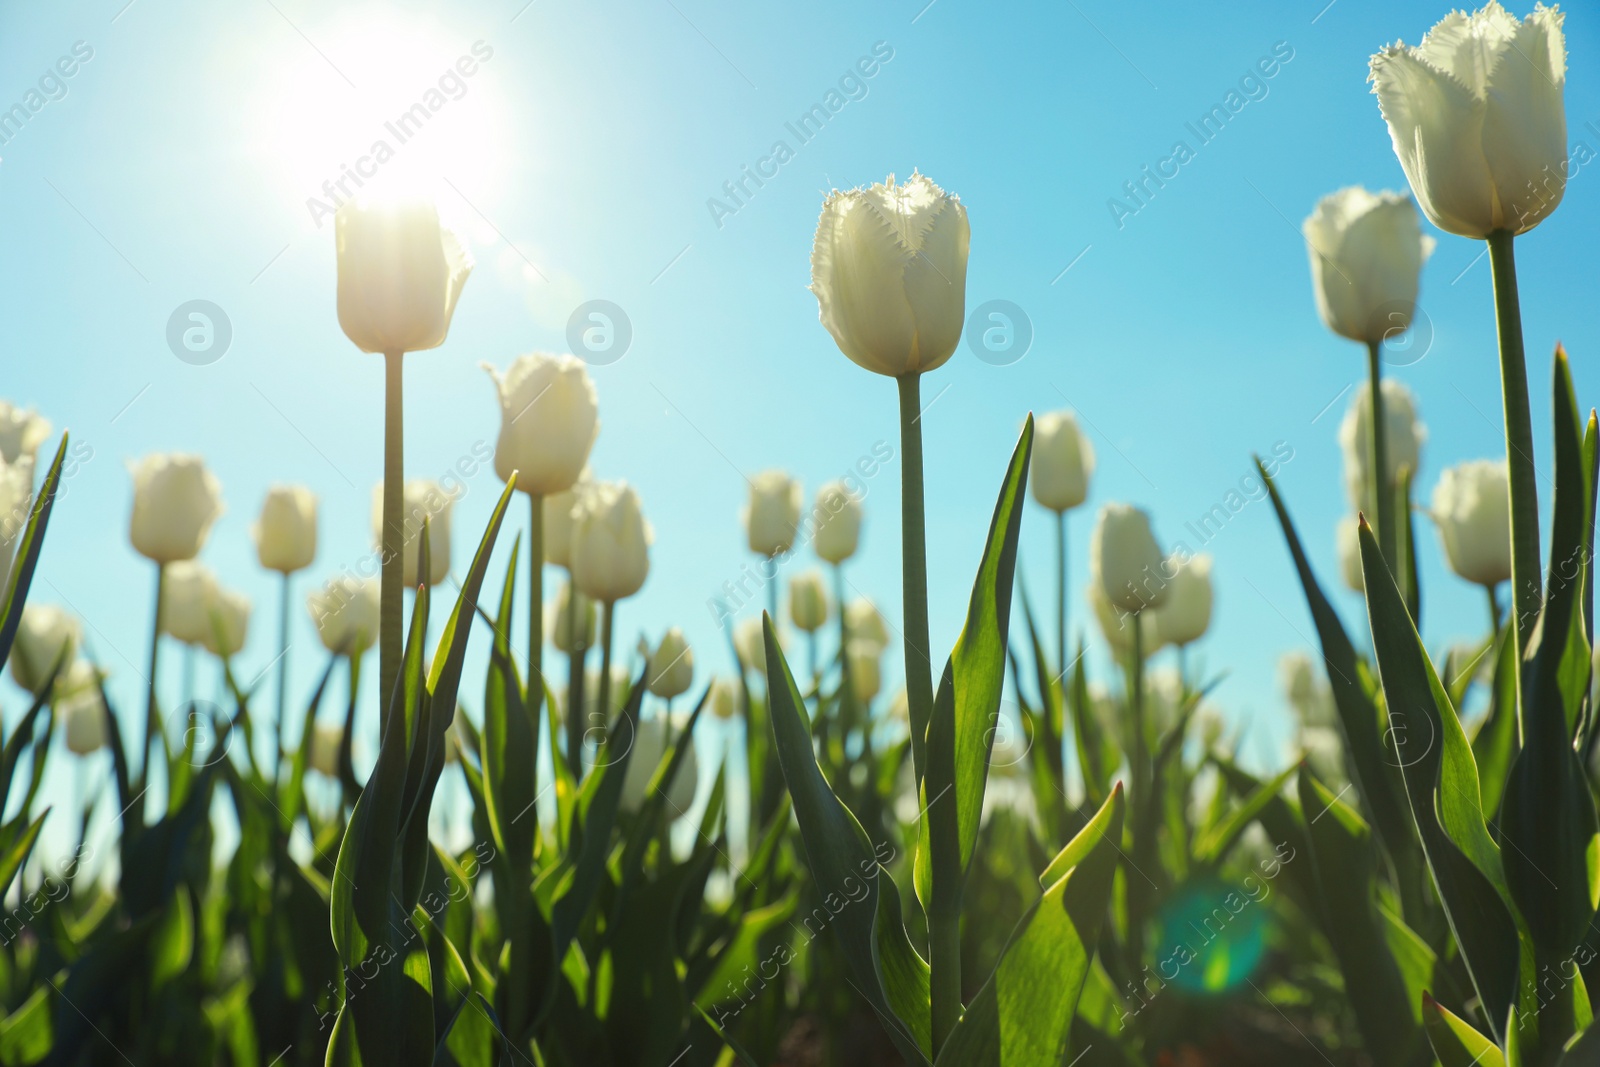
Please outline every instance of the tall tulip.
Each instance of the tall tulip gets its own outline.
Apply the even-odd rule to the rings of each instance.
[[[649,658],[647,674],[647,684],[651,693],[667,701],[670,714],[670,703],[673,698],[688,690],[693,682],[694,658],[692,650],[679,627],[668,629]]]
[[[312,592],[307,599],[307,607],[322,643],[328,651],[354,658],[364,653],[377,641],[381,622],[381,593],[379,585],[370,579],[359,579],[342,575],[328,581],[323,587]]]
[[[360,196],[342,205],[335,218],[338,319],[347,337],[364,352],[385,355],[384,485],[389,489],[382,502],[380,697],[387,702],[398,677],[402,652],[403,568],[402,556],[403,414],[402,366],[404,353],[436,348],[445,342],[458,298],[472,268],[472,260],[454,234],[441,227],[434,204],[418,200],[377,201]]]
[[[777,558],[791,551],[797,536],[803,507],[803,491],[800,483],[782,470],[768,470],[759,473],[749,482],[750,497],[742,516],[750,550],[768,560],[764,573],[767,577],[768,609],[775,627],[779,625],[779,584],[776,576]]]
[[[277,658],[277,710],[278,762],[275,766],[280,766],[283,753],[283,729],[286,722],[289,654],[289,623],[292,573],[308,566],[315,559],[317,540],[317,497],[308,487],[295,485],[274,485],[269,490],[253,532],[261,566],[280,572],[279,652]]]
[[[854,555],[858,547],[863,510],[860,497],[851,491],[844,481],[834,481],[825,484],[818,489],[813,516],[815,527],[813,545],[818,557],[837,566]]]
[[[22,688],[36,695],[40,694],[58,666],[65,672],[72,662],[82,639],[82,624],[75,616],[55,605],[29,603],[24,606],[9,659],[13,680]]]
[[[1525,647],[1541,603],[1537,489],[1520,310],[1513,249],[1514,237],[1536,226],[1560,204],[1568,173],[1564,93],[1566,54],[1561,12],[1541,5],[1521,22],[1494,0],[1475,13],[1452,12],[1425,34],[1419,47],[1393,45],[1371,57],[1371,79],[1397,155],[1423,211],[1442,230],[1487,242],[1493,277],[1509,470],[1508,491],[1511,525],[1513,606],[1519,654]]]
[[[649,524],[644,518],[636,490],[622,482],[598,482],[580,495],[574,506],[571,557],[572,580],[579,590],[601,604],[601,663],[599,707],[608,708],[615,609],[617,601],[638,592],[649,574],[649,548],[653,535]]]
[[[1385,341],[1399,336],[1410,327],[1419,286],[1420,269],[1436,242],[1421,233],[1417,212],[1409,197],[1389,192],[1375,194],[1361,187],[1346,187],[1321,199],[1302,227],[1308,245],[1315,300],[1324,323],[1334,333],[1364,344],[1367,348],[1369,395],[1376,398],[1377,417],[1369,421],[1370,439],[1361,443],[1371,449],[1373,470],[1389,470],[1381,381],[1381,351]],[[1377,487],[1377,530],[1386,558],[1393,559],[1397,537],[1392,486],[1386,480]]]
[[[50,436],[52,424],[31,409],[23,409],[5,400],[0,400],[0,458],[11,464],[21,459],[35,459],[38,447]]]
[[[1213,606],[1213,586],[1211,578],[1212,556],[1204,554],[1187,558],[1175,555],[1167,561],[1167,570],[1172,576],[1169,581],[1170,593],[1166,604],[1154,612],[1156,637],[1159,643],[1177,646],[1180,654],[1180,680],[1184,680],[1181,665],[1181,658],[1186,646],[1202,637],[1209,628]]]
[[[1503,460],[1476,460],[1445,469],[1432,495],[1431,515],[1437,525],[1448,564],[1456,574],[1487,589],[1495,630],[1499,625],[1499,611],[1495,590],[1499,583],[1510,578],[1512,565],[1507,463]]]
[[[1067,630],[1068,579],[1066,514],[1084,502],[1095,465],[1095,453],[1091,442],[1081,430],[1073,413],[1068,410],[1043,414],[1036,421],[1030,476],[1032,493],[1038,503],[1055,513],[1057,529],[1058,599],[1058,667],[1064,676],[1066,670],[1068,637]]]
[[[105,746],[107,739],[107,709],[101,693],[102,675],[88,660],[78,659],[63,673],[54,698],[56,714],[65,727],[65,739],[68,750],[79,757],[88,756]]]
[[[544,499],[571,489],[583,474],[599,429],[597,393],[583,363],[573,356],[532,353],[518,357],[504,374],[483,363],[495,385],[501,409],[501,427],[495,454],[495,470],[507,482],[515,475],[517,488],[530,496],[529,608],[529,671],[530,711],[537,714],[543,690],[542,658],[543,566],[545,560]]]

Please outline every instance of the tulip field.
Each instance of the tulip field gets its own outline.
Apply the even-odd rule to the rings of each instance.
[[[820,487],[777,465],[749,474],[697,425],[694,433],[741,476],[740,553],[702,581],[713,594],[655,625],[674,538],[654,521],[668,505],[596,447],[603,430],[688,465],[620,402],[593,351],[465,351],[482,263],[427,191],[331,179],[313,254],[335,267],[336,289],[296,324],[371,372],[372,390],[338,402],[383,415],[351,455],[319,456],[350,485],[336,505],[271,454],[281,477],[238,519],[204,445],[126,455],[126,510],[113,512],[75,479],[92,452],[46,406],[0,401],[0,880],[0,1065],[229,1065],[233,1067],[1136,1067],[1586,1067],[1600,1062],[1589,983],[1600,985],[1600,663],[1594,577],[1600,422],[1574,383],[1589,353],[1529,341],[1569,328],[1518,290],[1533,230],[1560,226],[1569,159],[1566,14],[1489,3],[1367,48],[1370,132],[1386,128],[1406,189],[1337,188],[1302,209],[1306,330],[1326,329],[1361,374],[1296,432],[1300,453],[1337,449],[1343,471],[1336,536],[1302,522],[1311,486],[1287,441],[1229,460],[1249,473],[1177,541],[1158,497],[1122,500],[1097,489],[1127,445],[1056,392],[1008,413],[1010,437],[952,411],[941,369],[975,341],[968,278],[984,256],[984,209],[930,168],[816,193],[817,224],[763,253],[809,284],[812,357],[878,404],[877,442]],[[1436,396],[1408,383],[1393,353],[1424,330],[1457,345],[1478,327],[1424,311],[1421,277],[1446,245],[1481,256],[1483,347],[1494,351],[1501,409],[1472,424],[1473,457],[1421,475]],[[1266,755],[1212,641],[1230,566],[1211,538],[1248,505],[1286,581],[1261,597],[1296,639],[1275,663],[1283,744]],[[81,611],[66,594],[81,531],[110,529],[131,548],[114,584],[129,621]],[[453,416],[456,382],[492,432],[438,476],[416,449]],[[1322,60],[1280,41],[1240,83],[1257,103]],[[839,80],[852,108],[914,61],[881,41]],[[759,406],[756,379],[802,377],[755,341],[720,402]],[[1168,206],[1177,162],[1112,199],[1116,228]],[[465,95],[512,63],[481,40],[447,74]],[[742,177],[717,196],[716,228],[763,201]],[[249,525],[249,567],[216,548],[224,514]],[[367,542],[330,534],[330,510],[360,508]],[[866,541],[894,513],[893,551],[869,565]],[[256,392],[324,389],[288,374],[250,380]],[[508,238],[497,270],[544,275]],[[1453,644],[1429,639],[1443,581]],[[983,477],[951,477],[947,433]],[[704,508],[692,542],[736,521]],[[797,465],[826,433],[782,441]],[[647,406],[684,414],[655,381]],[[1271,407],[1259,382],[1235,403]],[[1165,452],[1204,451],[1173,431]],[[961,530],[959,573],[943,547]]]

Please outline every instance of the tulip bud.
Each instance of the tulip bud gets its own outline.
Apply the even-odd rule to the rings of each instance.
[[[8,464],[36,457],[37,449],[49,436],[52,430],[51,423],[31,409],[22,409],[5,400],[0,400],[0,458]]]
[[[851,492],[844,481],[835,481],[822,485],[817,494],[814,512],[815,531],[814,548],[820,558],[830,563],[839,564],[852,557],[857,551],[863,512],[861,499]]]
[[[694,656],[680,628],[671,627],[663,636],[648,662],[647,677],[649,691],[656,696],[668,700],[681,694],[689,689],[693,680]]]
[[[1102,507],[1091,540],[1091,571],[1111,606],[1126,612],[1138,612],[1148,607],[1159,608],[1168,600],[1171,574],[1166,573],[1164,557],[1155,539],[1146,512],[1129,505],[1113,503]]]
[[[1345,517],[1338,521],[1335,532],[1336,546],[1341,578],[1346,587],[1357,593],[1365,594],[1365,580],[1359,540],[1359,523],[1356,517]]]
[[[437,348],[446,338],[457,300],[474,263],[454,234],[441,228],[435,206],[423,201],[380,203],[364,197],[344,203],[334,219],[337,256],[337,311],[340,324],[348,338],[363,351],[371,353],[411,352]]]
[[[1162,645],[1184,646],[1200,638],[1208,630],[1213,604],[1213,589],[1210,575],[1213,557],[1205,554],[1186,559],[1175,553],[1167,562],[1167,570],[1170,574],[1168,602],[1154,612],[1157,641]]]
[[[40,693],[59,663],[63,672],[68,669],[81,642],[82,624],[74,615],[55,605],[28,603],[24,606],[9,658],[12,677],[21,688],[36,695]]]
[[[878,694],[881,687],[881,670],[880,659],[883,648],[869,641],[853,640],[849,643],[847,654],[852,694],[859,703],[867,706]]]
[[[647,799],[647,790],[669,749],[668,723],[663,717],[653,716],[639,721],[636,725],[631,754],[622,790],[620,805],[624,811],[636,812]],[[698,784],[698,761],[693,743],[687,747],[670,783],[666,784],[665,815],[670,822],[684,814],[693,803]]]
[[[264,568],[288,574],[308,567],[315,557],[317,541],[317,497],[305,486],[276,485],[269,489],[260,517],[253,530],[260,562]]]
[[[970,234],[966,211],[957,197],[947,194],[925,176],[915,173],[907,183],[896,187],[892,174],[885,183],[846,192],[835,191],[825,199],[814,242],[811,289],[818,299],[820,318],[844,354],[864,369],[889,376],[930,372],[951,358],[964,329],[966,272]]]
[[[403,585],[413,589],[424,579],[429,586],[440,585],[449,574],[451,547],[450,521],[455,496],[447,495],[439,483],[425,479],[414,479],[404,482],[401,515],[402,533]],[[380,479],[373,492],[372,524],[375,547],[382,547],[383,501],[383,483]],[[428,530],[429,572],[425,579],[419,577],[422,531],[425,524]]]
[[[381,594],[379,581],[373,579],[359,580],[344,574],[331,579],[321,588],[308,595],[307,606],[322,642],[329,651],[356,657],[372,647],[379,635]]]
[[[249,599],[241,593],[220,587],[215,588],[210,603],[211,628],[207,632],[202,644],[212,654],[225,659],[237,654],[243,647],[247,638],[251,607]]]
[[[339,753],[343,738],[343,730],[341,726],[328,723],[316,723],[309,741],[308,762],[309,768],[329,778],[337,779],[339,774]]]
[[[1347,187],[1323,198],[1301,227],[1308,244],[1315,299],[1322,319],[1329,330],[1354,341],[1378,344],[1409,329],[1418,291],[1420,270],[1436,243],[1422,234],[1417,213],[1408,196],[1389,192],[1374,194],[1361,187]]]
[[[581,652],[595,644],[597,612],[593,601],[580,591],[575,591],[570,580],[563,583],[554,599],[546,606],[544,630],[554,648],[569,655]],[[573,626],[573,596],[577,597],[575,610],[578,624],[575,634]]]
[[[1363,382],[1358,388],[1339,427],[1338,438],[1343,452],[1346,489],[1353,509],[1372,516],[1376,513],[1371,452],[1371,393],[1368,383]],[[1394,485],[1403,466],[1415,472],[1419,467],[1421,448],[1426,439],[1426,428],[1418,419],[1414,397],[1410,390],[1395,380],[1387,378],[1381,384],[1386,434],[1387,484]]]
[[[163,577],[164,586],[161,622],[162,631],[187,645],[203,645],[210,630],[209,611],[217,583],[214,573],[202,563],[190,560],[167,565]]]
[[[130,539],[137,552],[158,563],[170,563],[194,558],[204,545],[212,524],[223,512],[220,484],[199,456],[176,454],[155,454],[146,457],[130,469],[134,482],[134,500],[130,525]]]
[[[611,603],[634,594],[641,588],[649,573],[649,546],[653,538],[651,528],[643,517],[637,493],[624,482],[599,482],[580,495],[573,509],[571,564],[572,579],[580,591],[602,603]]]
[[[804,500],[800,483],[781,470],[769,470],[757,474],[750,486],[750,501],[743,515],[751,551],[772,558],[792,549]]]
[[[848,642],[862,641],[878,647],[880,651],[886,650],[890,642],[886,621],[871,601],[861,598],[853,601],[846,607],[844,621]]]
[[[1477,460],[1460,464],[1443,472],[1432,496],[1432,516],[1437,526],[1449,566],[1459,577],[1491,588],[1511,577],[1511,546],[1508,473],[1506,461]]]
[[[733,641],[738,657],[745,670],[753,670],[764,677],[767,669],[763,624],[760,616],[752,616],[743,620],[736,625],[733,632]]]
[[[1498,229],[1520,234],[1534,227],[1561,203],[1569,164],[1563,97],[1567,56],[1560,11],[1540,5],[1521,23],[1494,0],[1475,13],[1452,12],[1425,34],[1418,48],[1396,43],[1371,57],[1370,78],[1397,155],[1423,211],[1438,228],[1463,236],[1483,239]]]
[[[1085,500],[1095,465],[1095,455],[1092,444],[1082,432],[1072,412],[1063,411],[1044,414],[1037,418],[1031,472],[1031,489],[1036,502],[1053,511],[1063,512],[1078,506]]]
[[[828,615],[828,598],[822,574],[815,570],[809,570],[791,579],[789,590],[789,606],[791,618],[797,628],[808,633],[813,633],[826,622]]]
[[[500,403],[502,423],[495,453],[495,471],[504,482],[516,471],[518,491],[544,496],[570,489],[580,478],[599,430],[596,390],[582,362],[572,356],[534,353],[518,357],[503,376],[487,363],[482,365],[495,383]]]
[[[591,481],[589,469],[585,467],[572,487],[544,497],[542,505],[543,515],[543,534],[545,558],[547,562],[570,570],[570,559],[573,523],[573,511],[579,497],[587,488]]]
[[[1145,659],[1152,655],[1161,647],[1156,630],[1155,611],[1128,612],[1112,604],[1098,583],[1090,583],[1086,595],[1103,637],[1119,662],[1128,658],[1132,654],[1133,626],[1140,625],[1140,650]]]
[[[107,743],[107,709],[100,690],[101,674],[90,662],[78,658],[67,668],[57,683],[54,698],[54,709],[59,721],[64,723],[67,748],[74,754],[84,756],[94,753]]]
[[[720,676],[713,679],[708,696],[711,711],[716,718],[723,720],[730,720],[738,714],[739,694],[737,684],[730,678]]]

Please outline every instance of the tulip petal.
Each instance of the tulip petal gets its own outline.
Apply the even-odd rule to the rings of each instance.
[[[1415,51],[1423,61],[1450,74],[1481,100],[1485,95],[1492,71],[1518,30],[1517,19],[1495,0],[1491,0],[1484,8],[1470,15],[1454,10],[1432,28]]]
[[[1554,210],[1563,197],[1567,171],[1567,145],[1563,95],[1566,61],[1561,12],[1541,7],[1524,21],[1490,73],[1483,136],[1488,164],[1501,199],[1496,223],[1519,234],[1529,230]]]
[[[912,255],[883,214],[860,192],[833,193],[825,203],[815,241],[812,260],[812,291],[818,296],[820,319],[843,352],[863,368],[882,374],[897,375],[913,368],[912,354],[904,349],[904,339],[913,335],[916,325],[903,283],[905,265]]]
[[[1396,152],[1421,207],[1436,226],[1458,235],[1481,238],[1491,231],[1496,204],[1490,169],[1483,153],[1481,132],[1487,104],[1458,78],[1424,59],[1419,50],[1394,45],[1371,59],[1371,79]]]
[[[964,326],[966,266],[970,241],[970,230],[965,208],[955,199],[941,197],[927,223],[916,253],[906,266],[904,288],[917,322],[916,348],[913,358],[914,368],[925,373],[945,363],[959,344]]]

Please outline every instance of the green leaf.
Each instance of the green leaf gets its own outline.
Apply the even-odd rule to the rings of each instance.
[[[1522,948],[1507,896],[1499,852],[1484,822],[1476,767],[1457,716],[1415,630],[1369,526],[1363,520],[1359,532],[1371,629],[1390,718],[1390,732],[1414,821],[1422,841],[1424,855],[1474,987],[1491,1022],[1505,1019],[1515,998],[1522,961]]]
[[[1503,627],[1495,640],[1495,660],[1490,689],[1490,706],[1472,738],[1474,760],[1480,771],[1480,790],[1482,811],[1492,814],[1498,812],[1510,770],[1519,748],[1516,647],[1514,627]]]
[[[1480,1033],[1463,1020],[1439,1004],[1430,996],[1424,994],[1423,1003],[1427,1035],[1441,1067],[1506,1067],[1505,1059],[1494,1042]]]
[[[831,924],[855,979],[854,986],[872,1005],[901,1053],[913,1064],[927,1064],[931,1042],[927,967],[910,944],[899,918],[899,892],[883,863],[893,858],[894,847],[886,842],[876,848],[850,810],[838,799],[817,765],[804,704],[775,635],[771,618],[764,615],[764,631],[771,718],[780,767],[792,798],[810,871],[821,895],[840,904]]]
[[[58,449],[38,492],[34,495],[27,524],[15,545],[13,558],[0,601],[0,665],[8,660],[43,544],[45,534],[57,494],[70,435],[63,433]]]
[[[1504,854],[1505,877],[1538,951],[1549,960],[1564,959],[1583,938],[1595,913],[1600,883],[1595,868],[1600,859],[1600,829],[1584,768],[1572,745],[1572,734],[1588,691],[1589,649],[1583,630],[1582,594],[1589,493],[1570,375],[1564,355],[1558,352],[1555,371],[1555,494],[1551,532],[1551,548],[1544,607],[1528,639],[1524,660],[1521,724],[1522,748],[1513,764],[1502,803],[1500,829],[1510,847]]]
[[[1228,818],[1205,831],[1195,846],[1195,859],[1198,864],[1210,866],[1220,864],[1248,828],[1279,794],[1282,788],[1298,769],[1291,766],[1270,781],[1255,788],[1242,805],[1233,811]]]
[[[1097,814],[1051,864],[1045,876],[1058,875],[1016,926],[995,970],[953,1030],[936,1062],[965,1067],[1059,1067],[1079,998],[1090,969],[1101,925],[1109,909],[1124,815],[1124,797],[1120,782]]]

